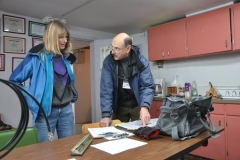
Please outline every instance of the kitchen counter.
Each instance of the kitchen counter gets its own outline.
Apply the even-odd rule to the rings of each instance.
[[[212,103],[216,103],[229,104],[240,104],[240,99],[212,99]],[[164,98],[160,97],[155,97],[154,96],[153,101],[163,101]]]

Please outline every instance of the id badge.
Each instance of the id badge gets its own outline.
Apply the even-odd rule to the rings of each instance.
[[[130,89],[130,86],[128,80],[123,80],[123,88],[126,89]]]

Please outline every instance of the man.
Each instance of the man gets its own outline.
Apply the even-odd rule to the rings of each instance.
[[[130,36],[125,33],[121,33],[113,38],[112,43],[110,47],[111,51],[109,55],[105,59],[103,63],[100,88],[101,108],[102,114],[102,118],[100,122],[101,126],[104,127],[109,126],[111,121],[110,118],[112,114],[112,119],[118,119],[124,122],[132,121],[141,119],[141,125],[145,126],[150,120],[150,116],[149,111],[150,107],[154,94],[154,83],[151,71],[147,60],[144,56],[139,53],[139,49],[135,46],[132,46],[132,40]]]

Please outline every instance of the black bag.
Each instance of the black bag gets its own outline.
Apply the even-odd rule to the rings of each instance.
[[[213,138],[217,138],[219,136],[216,132],[215,126],[212,122],[210,115],[210,111],[214,110],[213,109],[211,102],[211,96],[209,97],[202,97],[192,98],[188,103],[184,98],[176,97],[166,97],[163,101],[163,106],[159,109],[161,109],[161,113],[157,122],[156,127],[160,128],[160,134],[169,135],[175,140],[183,140],[198,136],[201,132],[207,129],[210,133]],[[206,114],[208,114],[208,118],[212,129],[209,128],[208,123],[206,118]]]

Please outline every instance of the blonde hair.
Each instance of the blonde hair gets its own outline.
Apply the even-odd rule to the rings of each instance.
[[[44,33],[43,40],[43,42],[47,53],[62,54],[59,46],[59,36],[66,34],[67,38],[68,38],[65,49],[63,50],[62,51],[67,52],[71,51],[72,47],[72,45],[70,41],[70,34],[68,30],[65,25],[62,22],[55,20],[51,22],[46,26]]]

